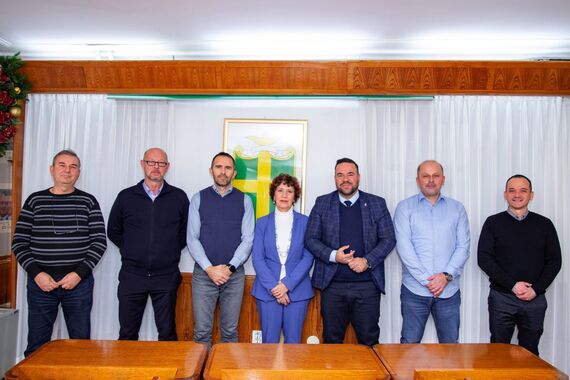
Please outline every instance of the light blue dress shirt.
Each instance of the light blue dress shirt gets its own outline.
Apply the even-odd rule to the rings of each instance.
[[[402,262],[403,272],[402,279],[404,286],[416,295],[433,297],[426,286],[431,275],[446,272],[453,275],[453,279],[445,288],[439,298],[449,298],[459,290],[459,279],[470,252],[470,235],[469,224],[466,212],[462,204],[442,194],[433,206],[425,196],[420,193],[404,200],[399,203],[395,212],[394,221],[397,243],[397,250]]]
[[[201,221],[199,213],[200,201],[200,191],[192,196],[189,208],[187,235],[187,244],[191,255],[196,262],[204,270],[212,265],[206,254],[204,249],[199,239],[200,237]],[[254,225],[255,225],[253,208],[250,196],[244,195],[244,214],[242,219],[241,232],[241,241],[229,263],[237,268],[247,260],[251,252],[254,235]],[[230,186],[228,190],[222,196],[218,191],[215,185],[212,185],[214,191],[222,197],[228,195],[234,188]]]
[[[154,202],[160,193],[164,185],[164,182],[163,182],[155,195],[152,191],[144,181],[143,182],[143,188],[150,199]]]

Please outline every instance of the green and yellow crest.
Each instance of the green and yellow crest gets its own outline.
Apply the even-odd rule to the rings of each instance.
[[[290,147],[283,149],[279,149],[269,146],[259,146],[246,152],[241,146],[237,146],[233,153],[236,163],[237,174],[233,182],[233,186],[239,189],[252,198],[256,219],[268,214],[274,210],[274,205],[269,193],[270,186],[272,179],[281,173],[285,173],[295,176],[295,150]]]

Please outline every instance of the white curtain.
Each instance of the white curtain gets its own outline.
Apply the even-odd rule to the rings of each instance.
[[[471,255],[462,278],[461,342],[489,342],[487,306],[488,280],[476,264],[476,249],[480,228],[486,217],[507,208],[501,196],[506,178],[517,171],[532,178],[535,196],[531,209],[552,219],[557,228],[563,251],[563,269],[547,292],[549,306],[540,348],[541,356],[564,371],[569,373],[570,304],[567,292],[570,276],[566,263],[569,240],[570,204],[564,191],[569,188],[570,99],[554,97],[437,97],[432,101],[284,100],[204,100],[188,102],[110,100],[101,95],[34,95],[26,108],[23,197],[51,185],[48,168],[54,152],[67,147],[76,150],[82,160],[82,171],[78,187],[95,195],[100,202],[105,221],[118,191],[137,182],[142,178],[139,162],[145,149],[152,146],[161,146],[170,154],[171,168],[166,180],[185,190],[190,195],[211,183],[208,173],[211,157],[222,148],[223,118],[308,119],[306,198],[305,213],[309,213],[316,197],[334,189],[333,168],[335,159],[345,156],[354,158],[360,165],[362,174],[361,189],[384,196],[392,214],[398,201],[416,192],[415,171],[418,163],[430,157],[439,160],[445,168],[446,181],[444,192],[462,202],[467,209],[471,228]],[[111,242],[101,263],[95,270],[95,297],[92,315],[92,338],[97,339],[116,339],[118,335],[117,276],[120,264],[118,250]],[[386,267],[387,293],[381,304],[381,343],[399,343],[401,323],[399,293],[401,278],[400,262],[395,251],[388,258]],[[24,274],[20,270],[18,285],[18,307],[21,311],[18,352],[23,353],[27,334]],[[157,339],[154,321],[148,304],[140,336],[144,339]],[[54,338],[66,337],[65,327],[60,321],[55,325]],[[423,342],[437,341],[431,320]],[[180,269],[190,271],[193,263],[185,251]]]
[[[23,200],[33,192],[50,187],[53,183],[48,172],[54,153],[65,148],[74,149],[81,159],[81,174],[76,186],[94,195],[99,202],[106,222],[111,207],[119,190],[139,182],[142,177],[139,161],[148,147],[157,146],[167,150],[170,143],[171,103],[147,101],[140,102],[108,100],[105,95],[42,95],[32,94],[26,108],[23,179]],[[116,295],[120,257],[117,248],[109,241],[107,250],[94,272],[95,282],[92,318],[92,339],[116,339],[118,335],[118,301]],[[26,274],[19,266],[17,294],[17,306],[20,311],[19,318],[18,351],[20,360],[27,343],[27,305],[25,295]],[[151,306],[149,302],[141,330],[141,339],[156,339],[157,334],[153,319],[148,310]],[[67,330],[60,312],[53,333],[53,339],[67,338]]]
[[[567,319],[570,312],[568,253],[570,238],[570,202],[564,190],[570,188],[570,99],[547,97],[479,97],[455,96],[451,97],[437,97],[432,101],[369,101],[362,105],[361,132],[367,168],[363,173],[369,190],[386,198],[393,216],[398,201],[418,192],[415,181],[417,165],[425,159],[436,159],[444,166],[446,181],[443,192],[463,203],[469,216],[471,232],[471,254],[461,279],[462,300],[460,342],[489,342],[487,299],[489,282],[487,277],[477,266],[477,243],[482,225],[487,217],[506,209],[503,193],[506,179],[512,174],[521,173],[532,179],[535,196],[529,208],[550,218],[556,226],[563,252],[563,268],[554,282],[547,291],[548,308],[545,323],[545,330],[540,345],[541,356],[568,373],[570,358],[570,324]],[[386,269],[388,294],[381,306],[381,342],[398,342],[401,326],[400,304],[401,264],[395,250],[387,261]],[[423,342],[438,342],[431,317]]]

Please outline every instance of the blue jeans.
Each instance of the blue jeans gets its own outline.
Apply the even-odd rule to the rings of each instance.
[[[453,296],[446,298],[439,298],[419,296],[415,294],[402,285],[401,288],[401,310],[403,321],[401,336],[401,343],[420,343],[422,339],[427,321],[431,313],[435,323],[439,343],[458,343],[459,328],[460,322],[460,310],[461,298],[459,289]]]
[[[57,317],[59,304],[61,304],[69,336],[72,339],[90,339],[90,316],[92,307],[94,280],[90,274],[88,277],[79,282],[73,290],[65,290],[60,287],[50,292],[45,292],[38,287],[33,278],[28,275],[27,288],[28,316],[28,345],[23,355],[27,356],[44,344],[50,341],[53,330],[53,326]],[[58,282],[61,278],[54,278]]]
[[[230,277],[227,283],[221,286],[214,284],[205,271],[197,264],[195,264],[192,279],[192,299],[194,318],[194,341],[206,343],[211,346],[211,337],[214,319],[214,310],[219,300],[219,318],[222,342],[238,342],[238,325],[245,284],[245,274],[243,266],[238,267],[236,271]]]

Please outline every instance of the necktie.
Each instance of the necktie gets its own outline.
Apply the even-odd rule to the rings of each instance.
[[[347,206],[345,207],[351,207],[352,203],[351,201],[347,200],[345,202],[344,200],[344,204]]]

